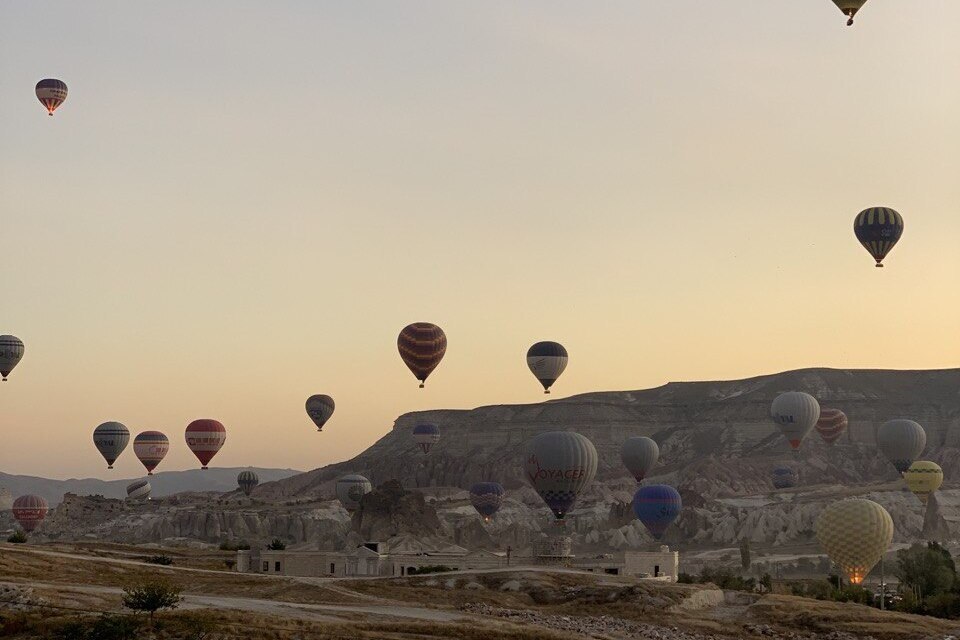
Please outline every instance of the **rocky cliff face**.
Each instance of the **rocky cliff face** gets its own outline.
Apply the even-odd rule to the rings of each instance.
[[[908,543],[920,538],[960,542],[960,488],[951,480],[960,476],[960,370],[908,372],[813,369],[732,382],[676,383],[648,391],[589,394],[536,405],[484,407],[471,411],[435,411],[401,416],[390,433],[355,459],[257,487],[250,499],[234,494],[182,494],[141,505],[68,496],[42,529],[49,535],[65,537],[87,535],[130,542],[247,540],[255,544],[278,536],[293,544],[338,548],[364,540],[383,540],[397,533],[438,538],[470,548],[527,548],[550,524],[549,513],[521,476],[522,445],[532,436],[545,430],[574,429],[592,439],[600,455],[599,479],[586,490],[566,527],[577,549],[591,551],[654,548],[654,542],[632,515],[630,502],[637,485],[621,466],[618,447],[630,435],[648,435],[659,442],[662,452],[661,463],[647,481],[674,484],[682,494],[685,510],[664,541],[687,551],[733,547],[746,537],[757,550],[812,549],[814,519],[827,504],[845,496],[864,495],[884,505],[894,518],[897,542]],[[908,416],[924,424],[929,439],[924,457],[941,463],[948,481],[925,511],[874,446],[874,431],[885,419]],[[813,432],[796,458],[766,416],[774,395],[793,388],[818,395],[823,405],[843,409],[851,420],[850,432],[829,447]],[[387,490],[368,495],[369,505],[352,520],[332,498],[334,478],[347,472],[367,475],[377,486],[394,479]],[[469,503],[467,488],[479,480],[500,480],[508,489],[504,507],[490,524],[483,523]],[[443,439],[425,456],[415,445],[409,432],[419,418],[440,423]],[[776,492],[770,484],[771,469],[788,462],[800,470],[800,486]]]

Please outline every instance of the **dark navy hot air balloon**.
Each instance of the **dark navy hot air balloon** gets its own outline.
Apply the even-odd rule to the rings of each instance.
[[[552,385],[564,371],[568,362],[568,354],[565,348],[559,343],[550,341],[544,341],[535,344],[529,348],[526,358],[529,369],[543,386],[545,394],[549,394]]]
[[[425,380],[439,364],[445,354],[447,343],[447,339],[442,329],[434,324],[422,322],[407,325],[398,336],[398,350],[403,361],[420,382],[420,388],[424,387]]]
[[[864,210],[855,218],[854,229],[857,238],[876,261],[876,267],[883,267],[882,261],[901,237],[904,227],[903,217],[893,209],[885,207],[873,207]]]
[[[250,470],[244,470],[238,474],[237,481],[238,486],[246,496],[249,496],[254,488],[259,485],[259,478],[257,474]]]
[[[656,540],[660,540],[666,530],[674,521],[681,512],[682,504],[681,498],[676,489],[670,486],[662,485],[650,485],[642,487],[635,493],[632,505],[637,518],[644,524],[650,533]]]
[[[67,86],[63,81],[56,79],[43,79],[36,84],[35,92],[38,99],[48,110],[48,115],[53,116],[54,111],[65,101],[68,91]]]
[[[317,427],[317,431],[322,431],[323,427],[332,416],[335,409],[335,402],[331,396],[324,394],[315,394],[308,398],[305,405],[307,414]]]
[[[501,484],[494,482],[481,482],[473,485],[470,490],[470,497],[471,503],[486,522],[499,510],[503,503],[505,492]]]
[[[798,479],[798,475],[796,471],[789,467],[776,467],[772,473],[772,483],[775,488],[780,489],[791,488],[797,485]]]
[[[413,430],[413,436],[415,441],[424,453],[428,453],[432,446],[438,442],[440,438],[440,431],[438,425],[431,423],[418,423]]]

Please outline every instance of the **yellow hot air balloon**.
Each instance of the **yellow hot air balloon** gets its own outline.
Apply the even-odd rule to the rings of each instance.
[[[891,516],[882,506],[870,500],[854,498],[840,501],[832,504],[823,511],[817,519],[815,529],[817,540],[833,562],[841,568],[853,584],[861,584],[868,573],[878,562],[891,543],[894,529]]]
[[[927,461],[916,461],[904,472],[903,476],[909,489],[920,499],[923,504],[927,504],[928,500],[930,494],[940,488],[943,482],[943,472],[939,465],[933,462]]]

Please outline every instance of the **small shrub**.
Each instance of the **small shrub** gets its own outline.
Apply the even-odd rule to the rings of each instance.
[[[267,547],[268,550],[286,550],[286,545],[283,541],[276,537]]]
[[[88,636],[88,623],[81,618],[77,618],[63,623],[53,631],[54,637],[58,640],[86,640]]]
[[[174,563],[173,559],[165,555],[158,555],[154,556],[146,557],[145,562],[152,564],[160,565],[165,566],[173,565]]]
[[[454,571],[454,568],[444,565],[430,565],[421,567],[408,569],[407,575],[422,575],[434,573]]]
[[[686,573],[682,572],[678,574],[677,582],[684,584],[692,584],[696,583],[696,576]]]
[[[184,634],[182,637],[188,640],[204,640],[218,628],[218,620],[208,612],[202,611],[182,615],[178,620],[179,625]]]
[[[11,535],[7,539],[8,543],[22,544],[27,542],[27,536],[23,531],[18,529]]]
[[[134,640],[138,638],[141,625],[140,621],[129,615],[102,614],[92,624],[87,635],[87,640]]]

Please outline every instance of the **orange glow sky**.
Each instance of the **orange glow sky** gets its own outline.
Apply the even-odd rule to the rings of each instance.
[[[373,443],[406,410],[540,401],[543,397],[523,360],[528,345],[543,338],[561,341],[572,357],[553,397],[595,390],[644,388],[675,380],[736,378],[807,366],[938,368],[960,367],[960,3],[953,0],[870,0],[852,30],[830,1],[514,2],[83,2],[34,1],[0,5],[0,216],[2,247],[0,330],[25,340],[27,356],[0,391],[0,471],[50,476],[131,477],[142,471],[129,448],[110,473],[91,444],[91,429],[105,419],[168,433],[174,447],[158,471],[198,466],[183,442],[183,428],[195,417],[213,417],[227,424],[229,441],[212,464],[312,468],[349,457]],[[422,392],[395,353],[397,331],[421,319],[442,325],[450,339],[447,356]],[[905,234],[880,271],[851,232],[855,213],[873,204],[895,207],[906,218]],[[44,76],[66,80],[70,98],[52,119],[33,96],[33,85]],[[315,432],[302,407],[311,392],[334,395],[338,410],[322,435]]]

